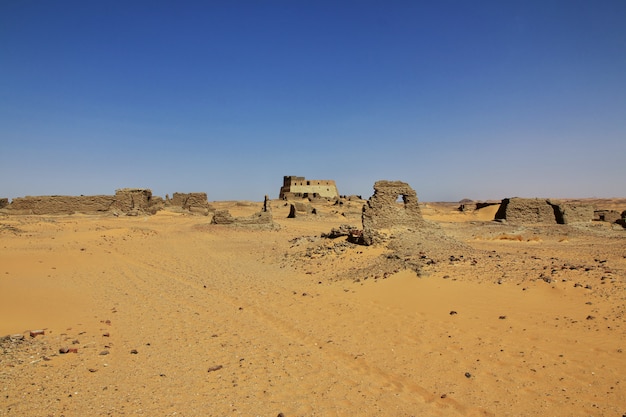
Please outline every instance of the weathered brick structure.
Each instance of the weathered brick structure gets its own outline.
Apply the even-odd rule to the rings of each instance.
[[[363,207],[362,215],[363,233],[363,240],[365,244],[370,245],[381,241],[385,232],[400,229],[414,229],[423,227],[424,223],[418,203],[418,199],[415,191],[406,183],[399,181],[389,181],[383,180],[377,181],[374,185],[374,194]],[[403,202],[397,201],[400,196]]]
[[[269,199],[268,196],[265,196],[262,210],[247,217],[233,217],[228,210],[217,210],[214,214],[210,224],[250,227],[254,227],[266,229],[279,229],[279,225],[274,223]]]
[[[8,205],[4,207],[3,211],[9,214],[36,215],[56,215],[80,213],[91,214],[107,212],[136,213],[140,212],[153,214],[162,207],[163,201],[160,197],[153,197],[150,189],[127,188],[116,190],[115,195],[75,196],[30,196],[15,198]]]
[[[581,222],[587,222],[592,220],[594,211],[593,206],[581,204],[565,203],[555,200],[535,198],[504,198],[495,216],[495,220],[505,220],[512,223],[525,224],[565,224]]]
[[[1,209],[9,205],[9,201],[8,198],[0,198],[0,209]]]
[[[284,176],[283,185],[280,190],[279,199],[298,198],[317,198],[319,197],[329,199],[339,198],[339,194],[334,180],[308,180],[303,177],[291,176]]]
[[[203,192],[187,193],[181,193],[175,192],[170,200],[166,195],[166,200],[165,202],[166,206],[175,207],[179,207],[184,210],[187,210],[193,213],[197,213],[205,215],[208,215],[210,208],[208,201],[207,194]]]

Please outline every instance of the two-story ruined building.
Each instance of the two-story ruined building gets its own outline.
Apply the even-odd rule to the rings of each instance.
[[[281,188],[279,198],[282,199],[293,198],[316,197],[328,198],[330,199],[340,197],[334,180],[308,180],[303,177],[291,176],[284,176],[283,186]]]

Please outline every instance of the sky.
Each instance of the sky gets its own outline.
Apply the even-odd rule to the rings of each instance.
[[[113,194],[120,187],[150,188],[158,196],[180,192],[207,192],[209,200],[262,200],[265,194],[277,199],[284,175],[304,176],[308,179],[335,179],[341,195],[371,196],[377,179],[409,182],[421,201],[496,200],[508,197],[625,197],[626,189],[626,0],[424,1],[114,1],[55,1],[5,0],[0,2],[0,197]]]

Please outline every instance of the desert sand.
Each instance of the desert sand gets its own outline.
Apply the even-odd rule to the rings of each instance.
[[[462,214],[449,205],[421,204],[423,215],[446,240],[430,252],[426,246],[419,275],[411,269],[380,270],[376,260],[392,252],[387,246],[348,245],[344,237],[325,239],[319,236],[342,224],[361,227],[361,207],[357,201],[342,206],[318,205],[318,214],[287,219],[289,207],[277,200],[271,202],[278,230],[211,225],[206,216],[164,210],[150,216],[67,215],[63,216],[0,216],[0,336],[7,335],[0,343],[0,416],[279,416],[555,416],[621,416],[626,414],[626,229],[598,221],[580,225],[520,226],[491,222],[497,206]],[[261,203],[222,202],[211,205],[244,216],[258,211]],[[30,336],[32,330],[44,330],[44,335]]]

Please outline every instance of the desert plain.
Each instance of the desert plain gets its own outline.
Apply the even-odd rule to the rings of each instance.
[[[344,224],[360,229],[362,202],[315,204],[317,213],[288,218],[289,208],[283,200],[270,201],[276,228],[235,227],[211,224],[209,218],[180,210],[162,210],[153,215],[124,216],[100,215],[0,215],[0,337],[0,415],[17,416],[459,416],[626,416],[626,228],[604,222],[558,225],[519,225],[493,221],[497,205],[462,213],[452,204],[419,203],[430,232],[396,248],[392,243],[368,246],[349,243],[345,235],[332,239],[321,236]],[[211,202],[214,209],[226,209],[236,217],[259,212],[262,202]],[[623,207],[624,200],[594,200],[597,208]]]

